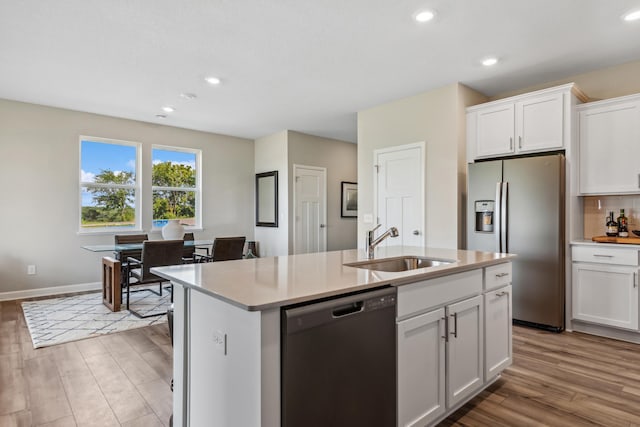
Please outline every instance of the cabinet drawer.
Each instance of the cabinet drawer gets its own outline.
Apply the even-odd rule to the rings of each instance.
[[[628,265],[634,266],[639,265],[638,249],[622,249],[606,247],[584,246],[573,246],[572,251],[572,261],[576,262],[592,262],[605,264]]]
[[[510,284],[512,280],[512,267],[511,263],[504,263],[493,266],[487,267],[486,266],[485,271],[484,290],[490,290],[506,285]]]
[[[398,286],[397,315],[399,319],[405,318],[412,315],[423,313],[433,308],[459,300],[463,298],[479,294],[482,290],[482,269],[470,271],[404,285]]]

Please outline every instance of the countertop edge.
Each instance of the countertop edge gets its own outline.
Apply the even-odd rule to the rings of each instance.
[[[441,267],[432,267],[415,270],[416,272],[409,275],[403,274],[396,277],[390,277],[374,282],[321,292],[314,294],[254,305],[247,305],[219,293],[214,292],[201,286],[178,278],[155,268],[151,268],[151,272],[184,287],[195,290],[207,295],[228,303],[234,306],[247,311],[263,311],[306,302],[343,295],[386,286],[392,286],[397,287],[426,280],[438,278],[512,261],[518,255],[512,254],[505,254],[504,258],[487,260],[461,265],[449,265]]]

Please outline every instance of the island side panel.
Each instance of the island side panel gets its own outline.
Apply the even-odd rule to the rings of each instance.
[[[231,305],[197,291],[191,290],[188,298],[189,314],[188,375],[189,425],[194,426],[214,425],[218,426],[260,426],[262,414],[261,402],[261,313],[247,311]]]

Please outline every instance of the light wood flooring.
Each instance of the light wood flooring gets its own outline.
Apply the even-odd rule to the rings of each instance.
[[[88,339],[36,350],[32,346],[19,302],[0,302],[0,426],[166,426],[171,412],[171,346],[166,324]],[[522,327],[514,327],[514,364],[502,374],[502,378],[443,422],[440,426],[640,426],[640,345],[633,344],[577,333],[556,334]]]
[[[34,350],[19,302],[0,302],[0,427],[28,426],[168,426],[171,412],[172,394],[170,387],[172,372],[172,350],[167,323],[58,345]]]

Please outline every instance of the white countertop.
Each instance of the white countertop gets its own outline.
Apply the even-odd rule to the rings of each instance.
[[[152,272],[183,286],[200,291],[249,311],[258,311],[386,285],[399,285],[442,276],[510,261],[516,255],[474,251],[395,246],[387,248],[377,247],[375,259],[391,258],[409,255],[421,256],[455,261],[451,264],[400,272],[382,272],[347,266],[343,264],[367,260],[363,250],[348,250],[299,255],[260,258],[152,268]]]

